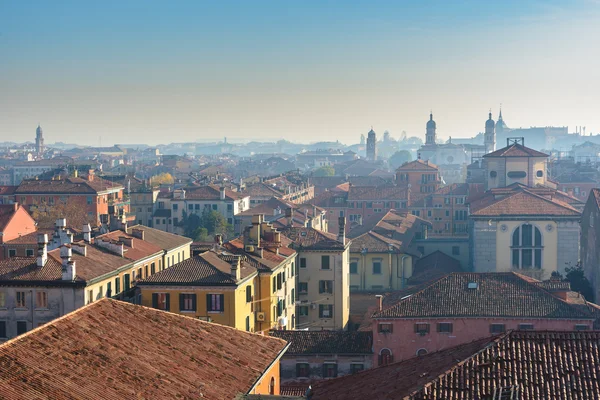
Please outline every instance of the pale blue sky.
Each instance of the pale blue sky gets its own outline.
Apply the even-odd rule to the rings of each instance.
[[[404,129],[411,135],[424,136],[424,126],[432,107],[440,136],[468,137],[482,130],[490,106],[496,117],[500,102],[508,126],[551,125],[587,125],[587,132],[600,132],[599,92],[600,0],[532,1],[292,1],[103,1],[99,2],[0,0],[0,140],[32,140],[37,122],[42,123],[48,143],[56,140],[95,144],[102,135],[102,144],[206,140],[212,138],[285,138],[295,141],[339,140],[352,143],[372,125],[380,135],[386,129],[397,138]]]

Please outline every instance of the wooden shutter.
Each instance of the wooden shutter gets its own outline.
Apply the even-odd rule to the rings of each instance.
[[[192,294],[191,297],[192,295],[192,309],[193,311],[197,311],[197,303],[196,294]]]
[[[157,293],[153,293],[152,296],[152,307],[156,309],[158,308],[158,295]]]
[[[207,294],[206,297],[207,311],[212,311],[212,298],[211,294]]]
[[[185,298],[184,294],[179,293],[179,310],[181,311],[185,310],[185,306],[184,302]]]
[[[166,306],[165,310],[168,311],[170,311],[170,294],[167,293],[166,296]]]
[[[224,311],[225,307],[224,306],[224,296],[225,295],[222,294],[218,295],[220,300],[220,310],[218,311]]]

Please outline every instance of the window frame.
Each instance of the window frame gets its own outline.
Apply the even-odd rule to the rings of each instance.
[[[197,310],[197,295],[194,293],[179,293],[179,311],[186,313],[195,313]],[[189,301],[191,307],[187,307]],[[184,305],[186,306],[184,309]]]

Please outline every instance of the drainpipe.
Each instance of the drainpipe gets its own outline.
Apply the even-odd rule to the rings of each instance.
[[[390,290],[393,290],[393,275],[392,256],[392,249],[391,247],[389,252],[388,250],[388,255],[389,275],[389,284]]]

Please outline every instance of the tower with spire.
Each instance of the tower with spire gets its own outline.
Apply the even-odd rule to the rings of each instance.
[[[36,151],[38,156],[42,155],[44,151],[44,143],[43,132],[41,127],[38,123],[38,126],[36,130],[36,137],[35,141],[36,145]]]
[[[368,133],[366,143],[366,149],[367,159],[370,161],[376,161],[377,159],[377,141],[376,134],[371,126],[371,130]]]
[[[432,112],[430,114],[430,120],[427,122],[426,127],[426,145],[435,145],[436,143],[436,123],[433,119]]]
[[[490,110],[488,119],[485,124],[485,133],[484,137],[485,155],[495,151],[495,144],[496,140],[495,135],[495,123],[492,118],[492,114]]]
[[[502,109],[500,105],[499,115],[498,120],[496,124],[496,132],[499,136],[500,135],[504,133],[504,131],[508,131],[509,129],[505,122],[504,122],[502,114]]]

